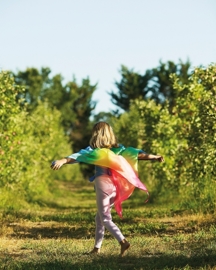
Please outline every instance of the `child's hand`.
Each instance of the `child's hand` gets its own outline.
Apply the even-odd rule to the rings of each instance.
[[[62,160],[57,160],[52,162],[51,167],[53,170],[59,170],[65,163],[65,159],[60,159]]]
[[[160,162],[164,162],[164,160],[163,156],[157,155],[156,158],[156,160]]]

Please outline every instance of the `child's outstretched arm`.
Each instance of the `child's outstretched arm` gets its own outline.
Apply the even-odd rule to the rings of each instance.
[[[139,153],[138,156],[138,160],[157,160],[155,161],[163,162],[164,160],[163,156],[159,155],[156,155],[144,153],[142,152],[143,153]]]
[[[76,160],[72,158],[62,158],[64,159],[57,160],[53,162],[52,161],[51,168],[54,170],[58,170],[65,164],[67,164],[75,162]]]

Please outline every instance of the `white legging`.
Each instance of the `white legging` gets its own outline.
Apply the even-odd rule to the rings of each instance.
[[[123,240],[124,238],[119,228],[113,223],[111,213],[111,209],[113,205],[116,194],[116,189],[109,175],[102,175],[95,178],[95,187],[96,193],[97,211],[98,209],[95,219],[96,224],[95,237],[95,245],[96,249],[101,247],[104,235],[105,229],[106,228],[119,242]]]

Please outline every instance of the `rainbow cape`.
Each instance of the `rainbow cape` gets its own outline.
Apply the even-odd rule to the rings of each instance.
[[[148,194],[148,191],[146,187],[140,180],[138,177],[138,154],[141,150],[131,147],[126,148],[123,146],[119,146],[121,147],[108,149],[106,148],[98,148],[93,150],[89,146],[85,149],[80,150],[78,153],[67,156],[70,158],[76,159],[77,162],[81,162],[109,168],[111,173],[111,178],[116,188],[116,197],[114,203],[115,209],[118,215],[122,218],[122,202],[129,198],[133,192],[136,187],[144,191]]]

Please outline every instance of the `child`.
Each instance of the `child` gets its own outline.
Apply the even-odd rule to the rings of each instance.
[[[95,165],[95,176],[89,181],[94,181],[95,185],[97,208],[97,213],[95,219],[96,224],[95,237],[95,245],[93,249],[90,253],[100,253],[100,249],[102,244],[105,228],[115,237],[120,244],[120,256],[123,256],[126,250],[130,247],[130,243],[125,238],[118,227],[112,222],[111,209],[114,204],[116,210],[120,217],[122,217],[122,209],[121,207],[122,201],[126,200],[132,193],[135,187],[142,189],[148,193],[147,189],[143,183],[142,184],[138,177],[137,166],[137,160],[156,160],[160,162],[164,161],[162,156],[147,154],[144,151],[130,147],[126,148],[118,143],[111,126],[105,122],[99,122],[94,125],[92,132],[92,136],[90,140],[90,147],[83,149],[79,152],[62,159],[54,161],[50,167],[54,170],[59,170],[63,164],[72,164],[78,162],[82,162]]]

